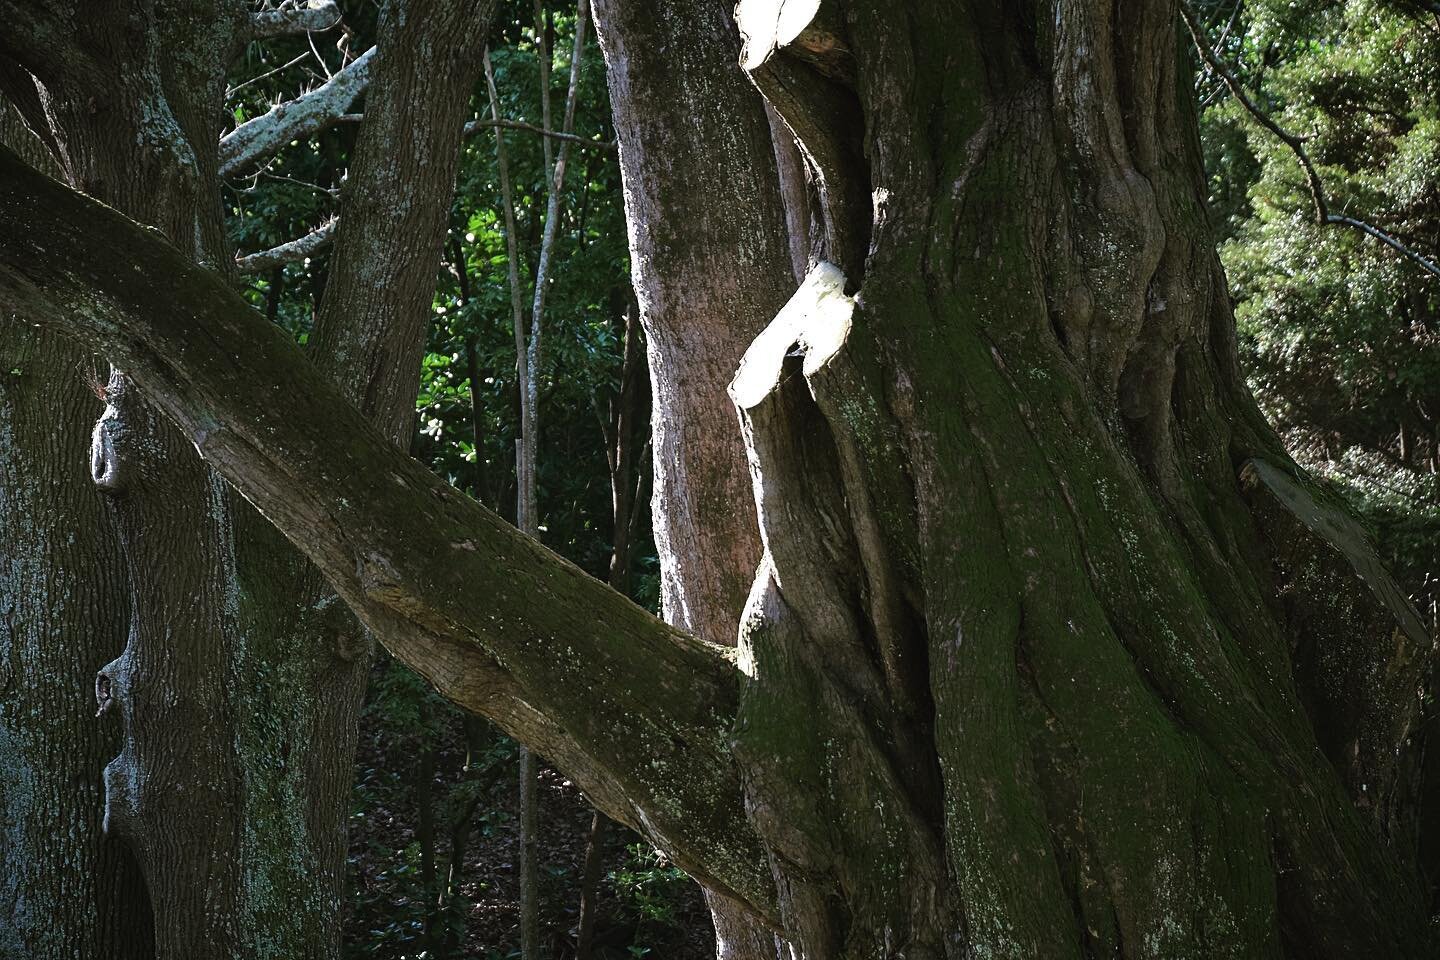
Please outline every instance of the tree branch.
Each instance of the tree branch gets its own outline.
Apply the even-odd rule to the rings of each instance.
[[[640,830],[700,880],[778,925],[772,882],[762,845],[745,817],[729,740],[738,697],[736,673],[728,652],[670,627],[507,524],[397,449],[342,398],[283,331],[269,324],[215,273],[191,263],[152,231],[30,169],[11,152],[0,148],[0,304],[7,322],[53,323],[106,353],[193,442],[201,454],[312,560],[377,638],[457,704],[490,717],[574,778],[605,813]]]
[[[275,9],[264,10],[253,13],[250,20],[250,35],[252,39],[260,39],[303,32],[322,31],[335,26],[340,22],[341,12],[334,0],[311,0],[303,4],[288,0]]]
[[[610,140],[595,140],[571,133],[566,133],[556,130],[547,130],[537,125],[513,120],[496,120],[492,118],[467,121],[464,128],[464,134],[468,137],[476,134],[485,129],[509,129],[530,132],[546,138],[570,142],[578,146],[588,147],[614,151],[618,149],[617,142]],[[338,122],[358,123],[364,119],[364,113],[347,113],[337,118]]]
[[[220,172],[223,177],[236,175],[277,152],[292,141],[309,135],[335,122],[368,84],[375,50],[371,48],[316,89],[295,99],[278,105],[265,114],[240,125],[220,140]]]
[[[473,135],[483,129],[503,128],[532,132],[541,136],[574,144],[578,146],[597,148],[613,151],[617,149],[615,141],[602,141],[589,139],[579,135],[555,130],[547,130],[535,125],[518,121],[498,120],[469,120],[464,127],[466,136]]]
[[[334,238],[338,221],[333,217],[318,228],[300,237],[268,249],[244,256],[237,256],[236,264],[239,274],[249,274],[263,272],[279,265],[301,261],[330,245]]]
[[[1357,229],[1384,243],[1434,276],[1440,277],[1440,267],[1435,262],[1410,248],[1394,235],[1363,220],[1330,212],[1323,182],[1304,147],[1305,138],[1287,131],[1257,106],[1234,75],[1219,58],[1206,39],[1203,28],[1193,10],[1185,0],[1180,0],[1180,11],[1195,45],[1203,60],[1221,79],[1225,86],[1253,119],[1287,146],[1295,156],[1306,178],[1314,209],[1316,222],[1320,225],[1341,225]]]

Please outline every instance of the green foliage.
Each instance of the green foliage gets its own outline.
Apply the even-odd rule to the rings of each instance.
[[[1198,81],[1213,214],[1234,299],[1243,361],[1262,405],[1302,464],[1337,486],[1360,507],[1405,583],[1416,593],[1432,595],[1440,563],[1440,297],[1440,283],[1382,244],[1350,228],[1315,223],[1312,198],[1293,154],[1202,73]],[[1227,0],[1201,7],[1215,45],[1260,106],[1284,128],[1306,138],[1306,148],[1321,174],[1332,211],[1370,221],[1433,259],[1440,255],[1440,17],[1416,3],[1358,0],[1297,4],[1282,0],[1253,0],[1238,7]]]
[[[353,794],[346,957],[400,958],[463,953],[471,904],[467,897],[448,903],[425,883],[422,859],[434,855],[442,887],[452,823],[469,823],[469,849],[512,860],[513,819],[503,806],[515,780],[515,743],[491,732],[480,748],[464,736],[465,718],[416,675],[382,653],[374,671],[362,723],[359,767]],[[624,312],[632,297],[618,156],[613,148],[576,145],[571,151],[545,319],[539,382],[541,436],[537,477],[541,535],[548,545],[598,576],[606,575],[611,547],[611,503],[604,431],[619,384]],[[514,511],[514,448],[518,425],[515,345],[494,128],[480,127],[465,138],[420,378],[412,452],[455,485],[510,518]],[[240,253],[256,252],[302,236],[340,212],[340,190],[359,124],[346,121],[292,145],[257,171],[226,183],[224,199],[232,243]],[[250,43],[232,75],[228,109],[237,125],[319,83],[346,62],[334,31],[314,37],[279,37]],[[503,119],[542,124],[532,3],[501,0],[490,45]],[[623,874],[620,928],[636,930],[636,942],[610,946],[639,956],[678,933],[677,901],[695,902],[694,887],[672,868],[637,859]],[[541,137],[528,130],[503,130],[515,194],[520,273],[527,326],[549,180]],[[243,281],[250,302],[305,343],[324,292],[329,249]],[[583,63],[574,132],[603,145],[614,140],[603,62],[591,29]],[[563,112],[574,26],[574,4],[546,2],[552,30],[551,107],[555,125]],[[566,861],[548,864],[541,895],[551,901],[547,925],[564,927],[578,900],[574,870]],[[658,578],[647,518],[641,518],[636,599],[658,607]],[[375,5],[342,2],[352,58],[375,41]],[[433,855],[422,849],[420,807],[430,808],[436,832]],[[472,93],[471,119],[490,119],[483,78]],[[482,945],[487,960],[517,956],[516,944],[496,940]],[[484,876],[472,876],[467,889],[476,898],[499,894]],[[422,789],[421,754],[435,757],[430,787]]]
[[[668,860],[663,853],[644,843],[635,843],[627,846],[628,859],[624,865],[608,874],[606,880],[621,900],[639,921],[666,925],[675,923],[676,918],[675,904],[682,892],[680,888],[689,883],[688,877]]]

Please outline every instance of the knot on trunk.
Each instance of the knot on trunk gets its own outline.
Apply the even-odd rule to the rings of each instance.
[[[114,402],[110,402],[95,426],[92,435],[90,466],[92,480],[102,493],[112,496],[122,493],[128,480],[128,474],[122,452],[122,441],[124,425]]]

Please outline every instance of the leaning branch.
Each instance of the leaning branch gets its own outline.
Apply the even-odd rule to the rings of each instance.
[[[467,136],[473,135],[483,129],[510,129],[530,132],[548,138],[568,142],[579,146],[597,148],[612,151],[618,149],[615,141],[592,140],[576,134],[555,130],[547,130],[535,125],[518,121],[492,120],[473,120],[466,123],[465,132]]]
[[[1414,250],[1392,234],[1361,219],[1331,213],[1323,183],[1304,146],[1304,138],[1284,129],[1255,103],[1234,75],[1220,59],[1205,37],[1204,30],[1193,10],[1185,0],[1181,0],[1180,11],[1196,47],[1202,58],[1251,117],[1290,149],[1296,158],[1306,178],[1314,209],[1316,222],[1321,225],[1340,225],[1359,230],[1384,243],[1434,276],[1440,277],[1440,265]]]
[[[203,457],[307,555],[379,640],[455,702],[489,717],[573,777],[605,813],[639,830],[704,883],[778,925],[773,887],[761,842],[747,821],[729,742],[738,696],[736,672],[728,651],[675,630],[514,528],[397,449],[342,397],[285,332],[268,323],[214,272],[192,263],[154,232],[30,169],[9,150],[0,149],[0,323],[35,322],[62,327],[110,357],[189,438]]]
[[[316,89],[295,99],[278,105],[265,114],[242,124],[220,140],[220,172],[222,176],[235,176],[282,149],[290,142],[309,135],[335,122],[367,86],[375,51],[372,47]]]
[[[311,0],[307,3],[298,3],[286,1],[278,7],[253,13],[250,20],[250,35],[252,39],[260,39],[283,35],[326,30],[338,24],[341,18],[341,12],[334,0]]]
[[[237,256],[236,263],[237,271],[242,274],[259,273],[284,264],[302,261],[328,246],[333,241],[338,221],[334,217],[306,235],[268,249],[244,256]]]
[[[529,132],[545,138],[569,142],[577,146],[613,151],[619,148],[614,140],[595,140],[579,135],[556,130],[547,130],[537,125],[513,120],[496,120],[492,118],[467,121],[464,127],[464,135],[468,137],[487,129],[512,130]],[[365,119],[362,113],[347,113],[335,119],[339,122],[357,123]]]

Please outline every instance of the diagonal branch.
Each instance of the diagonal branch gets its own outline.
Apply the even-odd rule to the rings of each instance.
[[[298,238],[252,254],[237,257],[236,266],[239,273],[244,274],[260,273],[283,264],[302,261],[328,246],[333,241],[338,220],[332,218],[316,229]]]
[[[1306,178],[1314,209],[1316,222],[1321,225],[1341,225],[1357,229],[1384,243],[1434,276],[1440,277],[1440,265],[1411,248],[1392,234],[1366,221],[1348,216],[1331,213],[1323,183],[1304,146],[1304,138],[1284,129],[1258,106],[1209,44],[1195,13],[1185,0],[1181,0],[1179,8],[1196,48],[1205,62],[1252,118],[1289,148],[1296,158]]]
[[[341,18],[341,12],[334,0],[309,0],[308,3],[285,2],[275,9],[261,10],[252,14],[250,20],[250,35],[253,40],[298,33],[327,30],[337,25]]]
[[[777,924],[773,887],[761,844],[745,816],[729,741],[737,700],[737,679],[729,652],[670,627],[512,527],[398,450],[343,399],[284,332],[269,324],[215,273],[189,262],[164,240],[112,210],[32,170],[6,149],[0,153],[0,322],[38,322],[63,327],[112,358],[183,431],[206,459],[314,562],[377,638],[457,704],[486,715],[572,776],[607,814],[640,830],[701,881]]]
[[[278,105],[263,115],[240,125],[220,140],[220,172],[222,176],[235,176],[277,152],[292,141],[309,135],[335,122],[368,85],[375,49],[371,48],[316,89],[295,99]]]
[[[468,121],[465,126],[466,135],[472,135],[483,129],[510,129],[530,132],[547,138],[564,141],[580,146],[614,151],[618,148],[615,141],[593,140],[576,134],[553,130],[547,130],[539,126],[519,121],[489,119]]]

